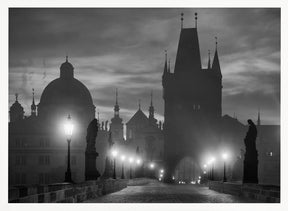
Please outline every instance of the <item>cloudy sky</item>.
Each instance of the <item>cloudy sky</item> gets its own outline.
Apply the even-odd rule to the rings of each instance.
[[[25,110],[25,115],[30,115],[30,109],[33,87],[35,91],[36,103],[39,103],[40,97],[43,90],[48,83],[59,76],[59,67],[65,60],[66,52],[69,56],[69,60],[75,68],[75,77],[84,83],[91,92],[93,99],[102,120],[111,118],[113,114],[113,106],[115,102],[115,88],[119,90],[120,113],[125,122],[134,114],[138,107],[138,99],[141,99],[142,110],[148,114],[151,89],[154,94],[154,102],[157,118],[163,120],[163,106],[161,77],[164,64],[164,50],[168,49],[168,56],[171,60],[171,66],[173,71],[180,31],[180,13],[184,12],[184,27],[194,27],[194,13],[198,12],[198,33],[200,44],[202,67],[207,68],[207,53],[209,49],[214,53],[215,45],[213,36],[218,35],[218,50],[223,78],[223,113],[233,116],[234,111],[240,121],[244,122],[248,118],[257,119],[257,111],[259,106],[263,124],[280,124],[280,9],[186,9],[173,9],[10,9],[9,24],[9,107],[15,100],[14,94],[19,92],[19,100]]]

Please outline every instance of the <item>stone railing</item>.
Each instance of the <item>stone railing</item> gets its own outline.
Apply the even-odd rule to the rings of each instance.
[[[249,184],[233,183],[225,182],[225,183],[218,181],[210,181],[209,184],[209,189],[211,189],[219,192],[226,193],[234,195],[241,196],[248,198],[257,200],[262,202],[275,203],[280,203],[280,187],[278,186],[261,185],[257,184]]]
[[[116,179],[118,180],[110,179],[106,179],[108,180],[89,181],[77,184],[62,183],[56,184],[42,185],[20,186],[9,188],[9,202],[12,203],[67,203],[75,203],[82,202],[86,200],[95,198],[109,193],[118,191],[127,187],[128,180],[122,179]]]

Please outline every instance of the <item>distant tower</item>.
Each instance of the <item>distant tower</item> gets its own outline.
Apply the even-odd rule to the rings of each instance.
[[[154,113],[153,98],[153,93],[151,90],[151,96],[150,94],[151,100],[149,110],[149,123],[152,125],[156,125],[157,121],[154,117]]]
[[[116,97],[114,108],[114,116],[111,120],[110,128],[112,135],[113,139],[115,142],[116,144],[118,141],[122,141],[124,140],[123,131],[123,127],[122,118],[120,118],[120,113],[119,115],[120,107],[118,103],[118,89],[116,89]]]
[[[186,156],[192,157],[196,162],[201,160],[199,156],[202,150],[201,146],[216,146],[219,140],[218,132],[222,114],[222,77],[217,47],[218,41],[216,37],[216,44],[215,53],[211,68],[210,59],[210,53],[209,51],[208,65],[207,69],[202,68],[200,51],[197,28],[197,13],[195,13],[195,28],[183,28],[183,16],[181,13],[181,31],[175,63],[174,71],[168,71],[167,62],[167,51],[165,55],[164,69],[162,79],[164,106],[164,123],[163,127],[164,137],[164,156],[167,174],[165,172],[165,181],[171,181],[177,164]]]
[[[10,122],[14,122],[20,120],[22,120],[24,117],[24,110],[20,103],[18,101],[18,95],[16,92],[15,97],[15,101],[10,108],[10,112],[9,110],[10,116]]]
[[[34,87],[32,90],[32,94],[33,98],[31,106],[31,116],[36,116],[36,110],[37,108],[35,104],[34,95]]]

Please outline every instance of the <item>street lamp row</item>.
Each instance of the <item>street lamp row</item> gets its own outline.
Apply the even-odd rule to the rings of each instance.
[[[130,174],[129,176],[131,180],[132,178],[132,165],[134,162],[138,165],[140,165],[142,162],[143,161],[139,158],[135,158],[131,156],[130,156],[128,160],[129,162]],[[113,179],[116,179],[117,175],[116,177],[116,159],[118,155],[118,151],[116,150],[112,150],[112,154],[111,152],[113,159],[114,164],[113,167]],[[126,157],[127,156],[123,155],[118,156],[120,157],[122,164],[121,175],[121,179],[124,179],[125,178],[124,173],[124,163],[126,159]]]
[[[215,157],[211,157],[208,161],[207,164],[205,164],[203,165],[204,169],[203,173],[206,174],[206,168],[209,166],[211,166],[211,171],[210,175],[207,176],[210,177],[211,180],[214,180],[214,164],[216,161]],[[227,182],[226,173],[226,161],[229,155],[227,153],[223,153],[221,157],[222,157],[223,161],[224,168],[223,169],[223,182]]]

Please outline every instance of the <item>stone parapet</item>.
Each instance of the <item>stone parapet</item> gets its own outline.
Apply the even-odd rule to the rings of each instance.
[[[106,180],[88,181],[81,183],[75,184],[63,183],[44,185],[18,186],[13,187],[9,188],[9,203],[77,203],[82,202],[89,199],[93,199],[106,194],[118,191],[127,187],[128,180],[122,179],[108,179]]]
[[[280,203],[280,187],[278,186],[274,186],[255,184],[230,183],[229,182],[225,183],[218,181],[210,181],[209,184],[209,189],[210,189],[223,193],[225,193],[233,195],[242,196],[248,198],[257,200],[262,202],[273,203]]]

